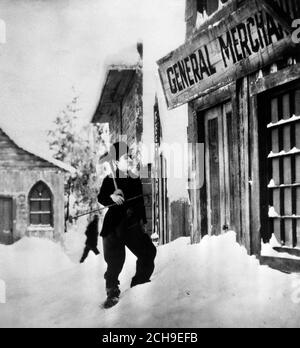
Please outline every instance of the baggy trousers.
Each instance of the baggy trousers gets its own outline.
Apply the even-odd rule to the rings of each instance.
[[[103,238],[104,257],[107,264],[107,270],[105,274],[106,284],[107,290],[118,289],[119,282],[118,278],[124,266],[126,253],[125,248],[126,246],[137,258],[136,269],[136,273],[132,281],[131,286],[142,284],[149,282],[155,267],[154,261],[157,253],[157,249],[153,244],[151,238],[146,234],[144,232],[140,224],[137,222],[127,227],[122,226],[121,231],[112,233]]]

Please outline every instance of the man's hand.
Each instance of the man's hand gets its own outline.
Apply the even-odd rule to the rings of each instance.
[[[124,195],[122,191],[120,190],[116,190],[115,193],[110,196],[114,203],[116,203],[118,205],[123,205],[125,200],[124,197]]]

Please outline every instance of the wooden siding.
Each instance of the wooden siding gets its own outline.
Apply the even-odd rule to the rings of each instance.
[[[55,166],[45,160],[39,158],[20,148],[0,129],[0,167],[12,167],[33,168],[37,167],[48,168],[55,168]]]

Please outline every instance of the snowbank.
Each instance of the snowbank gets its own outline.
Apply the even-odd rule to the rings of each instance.
[[[61,246],[49,240],[36,238],[31,238],[25,237],[18,242],[11,246],[0,245],[0,277],[5,280],[10,279],[29,279],[48,276],[71,268],[73,265],[69,258],[65,255]]]
[[[168,246],[160,248],[157,262],[158,266],[153,283],[130,291],[118,307],[109,314],[112,325],[119,327],[149,327],[254,327],[296,325],[300,325],[300,320],[292,317],[291,312],[295,311],[295,305],[293,301],[293,285],[298,276],[289,276],[261,266],[256,258],[248,256],[245,249],[236,244],[236,235],[232,232],[220,237],[205,238],[199,245],[189,245],[189,239],[181,239]]]
[[[300,279],[298,275],[287,275],[260,265],[255,257],[249,257],[244,249],[236,243],[236,235],[232,232],[219,237],[205,237],[200,244],[190,245],[190,238],[182,238],[168,245],[159,247],[155,272],[151,283],[131,289],[129,287],[131,278],[135,271],[135,257],[127,251],[127,260],[120,278],[122,293],[121,302],[114,308],[107,311],[100,309],[99,305],[105,298],[105,290],[103,276],[106,267],[102,254],[97,257],[90,255],[86,264],[82,265],[74,264],[69,269],[70,264],[63,252],[49,242],[37,240],[26,240],[13,247],[2,247],[0,251],[0,263],[21,259],[39,259],[36,263],[29,263],[35,276],[41,271],[40,262],[44,262],[51,273],[47,278],[31,280],[8,280],[7,304],[1,306],[0,317],[0,326],[53,327],[112,327],[152,327],[156,328],[171,327],[294,327],[300,326],[300,312],[298,307],[300,302]],[[65,266],[64,271],[58,270],[57,264]],[[21,261],[17,261],[25,273],[27,267],[21,265]],[[22,272],[17,271],[13,275],[22,277]],[[56,269],[58,273],[52,273]]]

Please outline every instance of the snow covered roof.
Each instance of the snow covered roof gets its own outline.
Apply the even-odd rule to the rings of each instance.
[[[95,113],[94,114],[92,120],[93,123],[100,122],[104,123],[109,121],[111,117],[115,116],[116,112],[119,108],[120,103],[124,97],[136,73],[136,68],[128,68],[120,67],[113,66],[108,70],[105,82],[101,93],[100,100]]]
[[[108,56],[105,63],[106,75],[103,83],[99,101],[95,112],[92,118],[92,123],[100,122],[104,123],[109,121],[111,117],[115,115],[116,110],[115,105],[119,103],[124,97],[137,71],[142,69],[142,63],[143,47],[141,43],[124,49],[112,56]]]
[[[49,155],[41,152],[38,148],[37,144],[30,144],[30,143],[26,141],[26,144],[22,138],[12,131],[10,129],[9,133],[6,129],[4,131],[3,127],[0,127],[0,131],[2,131],[9,139],[11,141],[20,149],[28,153],[57,167],[65,171],[70,173],[74,173],[76,172],[75,168],[55,159]]]
[[[131,45],[122,49],[118,52],[112,55],[108,55],[105,60],[105,65],[107,69],[114,68],[126,69],[130,68],[134,69],[142,66],[143,45],[142,43],[138,43],[135,45]]]

